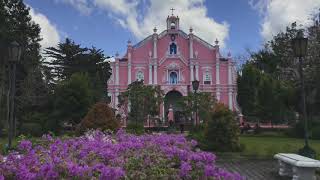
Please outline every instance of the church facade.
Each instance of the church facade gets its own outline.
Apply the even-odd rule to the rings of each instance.
[[[121,92],[125,91],[130,83],[137,80],[143,80],[146,85],[159,85],[164,93],[165,97],[172,98],[170,105],[174,104],[175,97],[186,96],[188,92],[192,92],[192,81],[197,79],[200,83],[198,92],[210,92],[218,101],[223,103],[233,111],[239,111],[236,100],[236,73],[235,64],[229,52],[228,57],[222,57],[219,50],[219,43],[216,39],[214,46],[194,34],[192,27],[187,34],[179,28],[179,17],[172,15],[166,19],[167,29],[160,33],[154,28],[153,33],[137,44],[133,45],[128,40],[127,51],[123,56],[116,55],[114,63],[111,61],[112,75],[108,83],[108,91],[111,98],[111,105],[116,109],[118,102],[118,96]],[[160,108],[159,118],[162,120],[166,119],[169,105],[164,103]],[[174,111],[179,108],[173,106]]]

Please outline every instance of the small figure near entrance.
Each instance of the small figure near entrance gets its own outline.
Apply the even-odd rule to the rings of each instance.
[[[172,106],[172,104],[170,104],[168,111],[169,111],[168,115],[169,127],[172,127],[174,122],[174,114]]]
[[[180,130],[181,134],[184,133],[184,124],[182,123],[180,123]]]

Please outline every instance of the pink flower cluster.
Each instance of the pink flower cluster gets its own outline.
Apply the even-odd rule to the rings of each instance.
[[[212,179],[239,180],[243,178],[238,174],[228,172],[215,166],[215,155],[211,153],[199,151],[195,152],[196,141],[189,141],[182,135],[155,134],[151,135],[147,134],[139,136],[125,133],[122,129],[115,134],[109,134],[98,131],[92,131],[83,136],[64,140],[57,138],[53,138],[47,135],[43,137],[43,143],[34,146],[30,141],[26,140],[21,141],[16,152],[12,152],[6,157],[0,157],[0,180],[5,179],[22,179],[26,180],[41,179],[104,179],[108,180],[125,179],[157,179],[162,178],[187,179]]]

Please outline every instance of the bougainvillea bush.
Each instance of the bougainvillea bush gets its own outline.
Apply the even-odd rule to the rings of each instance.
[[[25,180],[38,179],[104,179],[108,180],[123,179],[205,179],[226,180],[243,179],[239,175],[228,172],[215,166],[215,155],[211,153],[199,151],[195,151],[196,141],[187,141],[185,137],[181,135],[155,134],[151,135],[149,134],[138,136],[126,133],[121,128],[117,133],[113,134],[99,131],[89,131],[84,135],[79,137],[63,140],[46,135],[43,138],[43,142],[37,145],[33,145],[30,141],[26,140],[21,141],[16,152],[12,152],[5,157],[0,155],[0,180],[5,179],[21,179]]]

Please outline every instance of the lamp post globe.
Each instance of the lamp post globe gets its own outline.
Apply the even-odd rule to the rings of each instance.
[[[199,81],[198,80],[194,80],[193,82],[192,80],[192,86],[194,91],[196,92],[198,90],[199,86]]]
[[[303,65],[302,58],[306,56],[307,52],[308,38],[304,38],[303,31],[298,31],[297,36],[293,39],[292,40],[292,47],[294,56],[299,58],[299,73],[301,84],[301,89],[302,105],[302,109],[304,124],[304,134],[305,144],[303,148],[299,150],[299,154],[307,157],[314,158],[315,158],[315,151],[313,150],[309,147],[308,138],[308,122],[306,106],[305,87],[304,77],[303,70]]]

